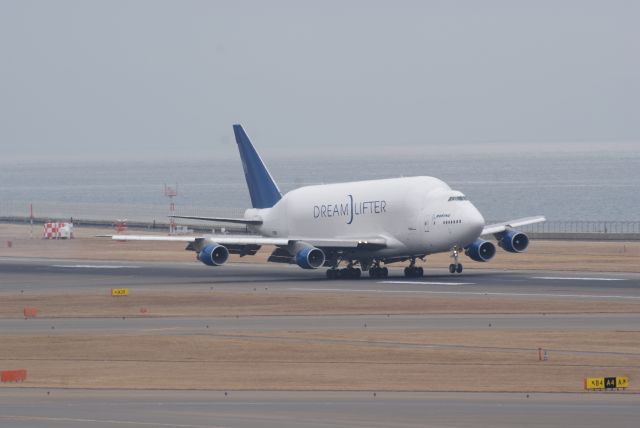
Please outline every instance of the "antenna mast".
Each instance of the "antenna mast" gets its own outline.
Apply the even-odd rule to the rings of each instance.
[[[164,195],[169,198],[170,203],[169,208],[169,215],[171,216],[175,215],[175,204],[173,198],[178,195],[178,187],[176,183],[175,187],[168,186],[165,182],[164,187]],[[169,234],[172,235],[176,233],[176,223],[174,217],[169,217]]]

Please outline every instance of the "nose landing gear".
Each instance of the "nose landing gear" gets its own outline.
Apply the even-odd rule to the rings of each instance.
[[[449,271],[451,274],[458,273],[458,274],[462,273],[463,269],[463,267],[461,263],[459,263],[459,251],[458,247],[454,247],[452,251],[452,255],[450,256],[454,259],[454,263],[450,264],[449,267]]]

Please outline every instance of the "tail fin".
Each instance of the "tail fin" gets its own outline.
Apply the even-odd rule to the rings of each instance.
[[[253,208],[269,208],[276,204],[282,197],[280,192],[277,186],[263,162],[248,138],[241,125],[233,125],[235,137],[240,154]]]

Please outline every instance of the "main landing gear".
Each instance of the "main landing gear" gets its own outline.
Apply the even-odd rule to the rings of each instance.
[[[326,277],[331,280],[336,279],[357,279],[361,277],[361,269],[357,268],[345,268],[339,269],[331,268],[326,271]]]
[[[454,263],[450,264],[449,267],[449,271],[451,274],[458,273],[458,274],[462,273],[463,269],[463,267],[461,263],[459,263],[459,252],[457,246],[453,248],[451,257],[454,259]]]
[[[372,278],[387,278],[388,276],[388,268],[384,267],[381,267],[377,265],[372,267],[369,270],[369,276]]]
[[[353,267],[353,262],[350,262],[346,268],[338,269],[337,265],[326,271],[326,275],[328,279],[359,279],[362,272],[360,268]]]
[[[371,278],[387,278],[389,273],[388,268],[380,266],[380,260],[374,260],[373,263],[368,271],[370,279]]]
[[[416,278],[421,277],[424,275],[424,271],[422,267],[416,267],[415,264],[415,258],[412,258],[409,266],[404,268],[404,275],[405,277]]]

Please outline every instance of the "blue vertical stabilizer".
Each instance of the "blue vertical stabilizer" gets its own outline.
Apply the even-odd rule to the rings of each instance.
[[[241,125],[233,125],[235,137],[240,154],[247,183],[249,190],[253,208],[269,208],[276,204],[282,197],[280,192],[277,186],[263,162],[248,138]]]

